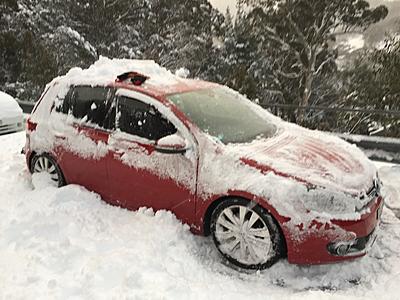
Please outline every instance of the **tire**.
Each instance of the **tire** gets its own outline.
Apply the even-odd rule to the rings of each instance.
[[[229,198],[218,205],[213,212],[211,216],[210,230],[215,244],[218,250],[229,262],[238,267],[245,269],[251,269],[262,270],[270,267],[286,254],[284,239],[277,223],[271,215],[263,208],[245,199],[239,198]]]
[[[36,173],[45,172],[49,174],[57,187],[61,187],[65,185],[66,183],[62,172],[58,164],[57,163],[50,155],[46,154],[43,154],[39,155],[35,155],[31,161],[31,163],[30,170],[32,174]]]

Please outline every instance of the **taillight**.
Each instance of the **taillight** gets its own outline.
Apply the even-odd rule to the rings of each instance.
[[[27,121],[26,126],[27,124],[27,131],[35,131],[37,126],[37,123],[32,122],[28,117]]]

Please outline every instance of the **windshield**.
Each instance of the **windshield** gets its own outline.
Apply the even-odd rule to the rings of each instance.
[[[199,90],[178,94],[168,96],[168,99],[178,106],[183,113],[195,124],[202,130],[226,144],[231,143],[243,143],[250,142],[258,138],[268,138],[274,135],[277,129],[275,125],[270,122],[264,117],[257,113],[252,107],[253,104],[243,96],[225,87],[217,87],[209,89]]]

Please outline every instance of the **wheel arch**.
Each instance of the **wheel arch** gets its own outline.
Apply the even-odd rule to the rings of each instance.
[[[56,156],[48,152],[40,152],[32,151],[28,159],[29,165],[29,169],[30,173],[33,173],[33,165],[32,167],[33,159],[37,156],[47,156],[53,160],[56,164],[58,166],[56,166],[59,170],[61,174],[61,179],[63,183],[63,185],[67,184],[67,181],[63,170],[60,164],[58,158],[57,160]]]
[[[31,153],[30,151],[28,158],[27,163],[28,161],[28,166],[30,173],[34,173],[32,171],[32,166],[33,168],[32,163],[34,158],[37,154],[37,152],[36,151],[32,151]]]
[[[290,219],[282,216],[270,205],[266,201],[254,196],[242,193],[237,193],[218,197],[211,202],[206,209],[206,210],[202,219],[203,220],[202,224],[203,228],[203,235],[208,236],[211,234],[211,217],[213,212],[218,205],[224,201],[228,199],[243,199],[260,207],[266,211],[270,215],[274,221],[282,237],[283,244],[284,250],[285,255],[287,255],[287,245],[288,243],[286,234],[282,227],[282,223],[289,221]]]

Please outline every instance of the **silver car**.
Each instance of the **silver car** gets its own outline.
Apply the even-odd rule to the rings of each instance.
[[[5,93],[0,91],[0,135],[8,133],[15,132],[23,130],[23,112],[15,99],[11,96]]]

